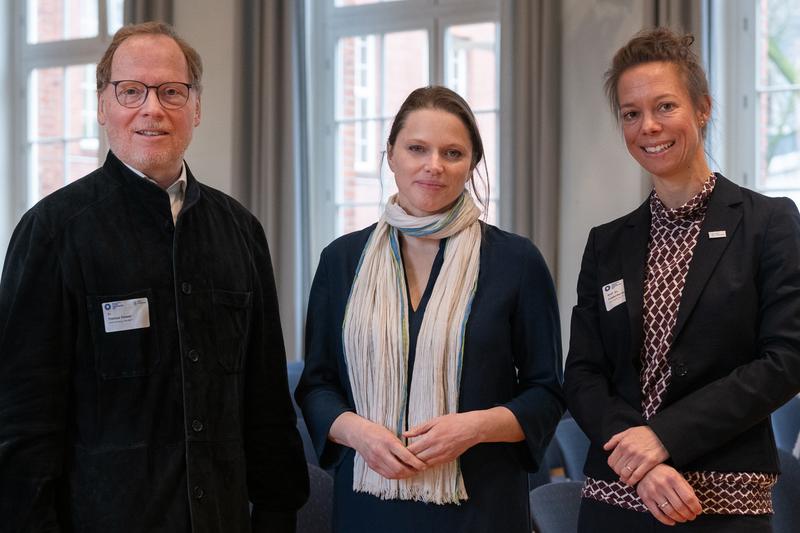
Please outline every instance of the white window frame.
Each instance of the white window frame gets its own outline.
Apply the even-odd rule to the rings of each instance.
[[[503,103],[510,101],[512,82],[508,59],[511,49],[510,33],[511,6],[509,0],[403,0],[337,8],[332,0],[307,0],[309,47],[309,90],[310,172],[308,189],[310,252],[310,271],[313,272],[321,250],[335,238],[336,220],[336,174],[335,119],[336,43],[340,37],[420,30],[427,31],[429,40],[428,73],[430,83],[444,84],[445,74],[442,58],[445,46],[445,30],[448,26],[494,21],[499,24],[500,30],[497,83],[498,107],[498,120],[501,124],[507,119]],[[490,162],[501,173],[500,196],[497,203],[500,225],[508,226],[511,219],[511,202],[507,161]],[[498,159],[508,152],[501,148],[506,139],[498,127]]]
[[[14,218],[18,219],[31,205],[38,191],[38,183],[28,179],[30,161],[28,149],[29,127],[29,106],[33,104],[28,101],[28,82],[31,72],[36,69],[64,67],[97,63],[113,37],[108,34],[108,16],[106,0],[97,0],[98,26],[98,35],[90,38],[80,38],[31,44],[27,43],[28,0],[14,0],[13,6],[14,36],[14,48],[15,52],[13,76],[14,94],[14,106],[12,119],[14,124],[13,179],[11,190],[14,200]],[[98,130],[98,158],[101,162],[107,146],[104,134]]]

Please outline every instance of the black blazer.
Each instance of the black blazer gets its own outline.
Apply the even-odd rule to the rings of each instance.
[[[643,292],[651,216],[648,201],[628,215],[590,231],[578,281],[578,304],[573,308],[570,347],[565,370],[565,390],[569,410],[592,441],[584,472],[597,479],[618,479],[606,463],[607,455],[601,447],[611,436],[630,427],[649,424],[670,453],[670,464],[683,471],[778,472],[778,463],[769,414],[800,391],[800,215],[794,203],[785,198],[770,198],[741,187],[718,175],[686,279],[668,359],[672,370],[672,379],[660,411],[646,422],[641,414],[640,357],[643,341]],[[602,286],[623,279],[626,301],[606,312]],[[725,232],[723,237],[711,238],[709,232]]]

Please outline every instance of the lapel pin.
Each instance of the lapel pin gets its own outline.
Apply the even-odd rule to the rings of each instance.
[[[712,239],[725,238],[727,235],[725,230],[720,230],[716,231],[709,231],[708,234],[709,239]]]

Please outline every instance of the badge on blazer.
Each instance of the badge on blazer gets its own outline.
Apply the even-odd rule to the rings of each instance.
[[[615,307],[625,302],[624,281],[620,279],[602,287],[602,289],[606,310],[610,311]]]

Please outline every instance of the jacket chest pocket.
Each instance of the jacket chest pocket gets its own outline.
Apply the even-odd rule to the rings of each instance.
[[[130,378],[150,375],[160,362],[156,308],[152,291],[147,289],[124,294],[115,295],[87,296],[87,306],[94,350],[96,372],[104,379]]]
[[[227,291],[214,289],[212,293],[213,325],[217,358],[223,370],[228,373],[237,373],[243,370],[244,360],[251,318],[252,298],[252,292]]]

